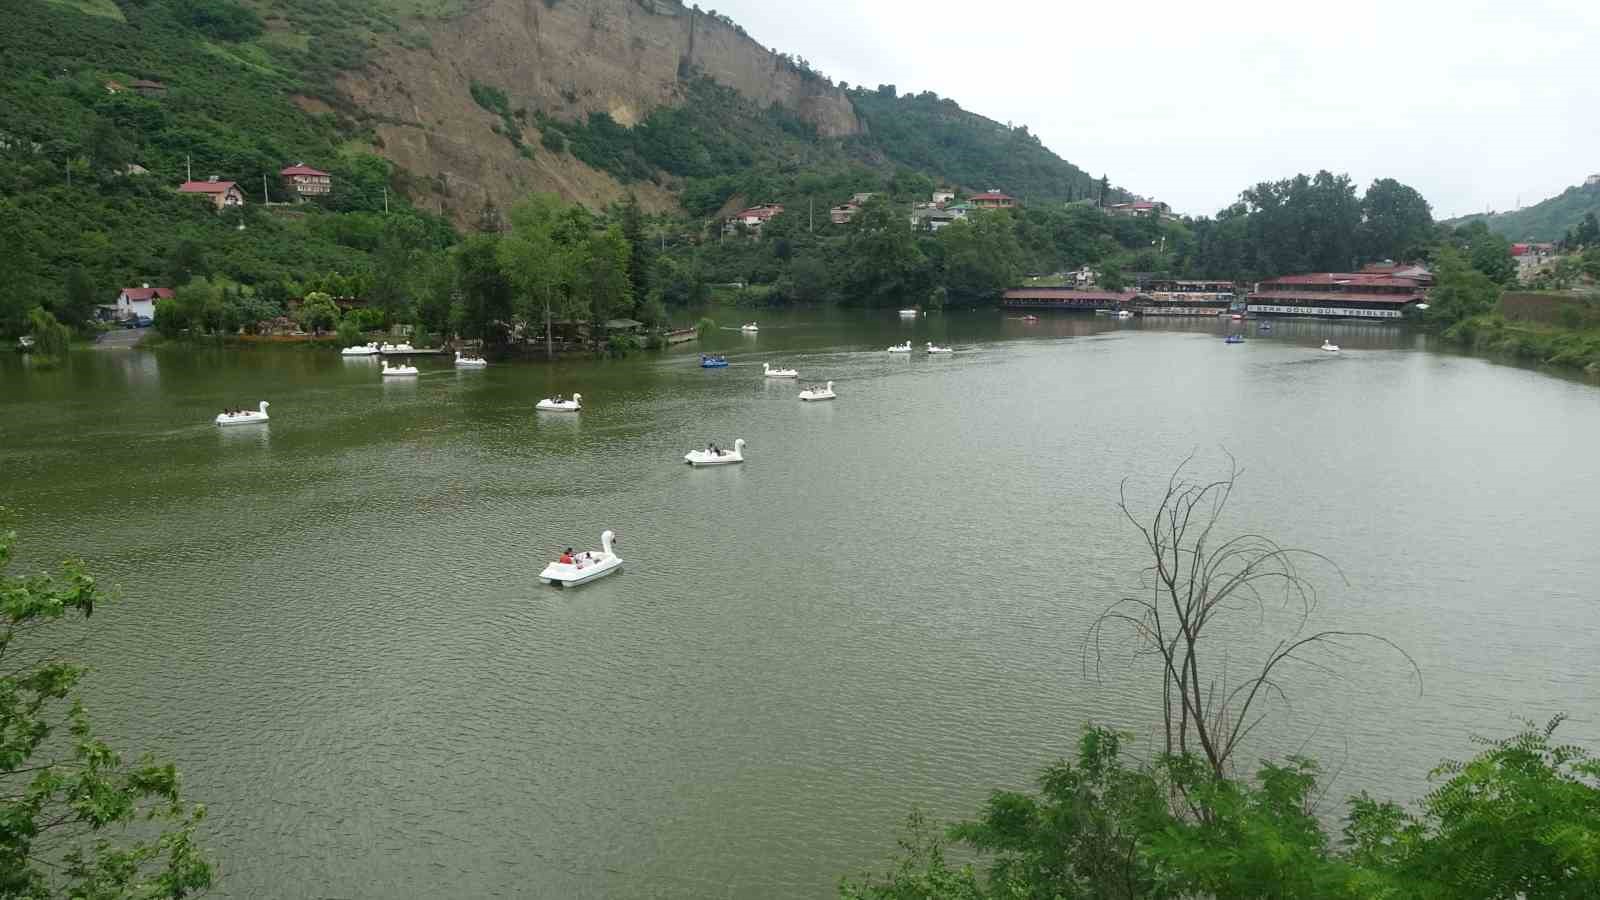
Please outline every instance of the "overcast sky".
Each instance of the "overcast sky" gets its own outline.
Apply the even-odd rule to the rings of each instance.
[[[715,5],[768,47],[802,56],[832,78],[858,84],[894,83],[901,93],[931,90],[991,119],[1027,125],[1058,155],[1131,191],[1168,202],[1182,214],[1214,214],[1251,183],[1325,169],[1350,175],[1363,187],[1376,177],[1394,177],[1422,191],[1438,218],[1538,202],[1600,170],[1600,0],[1511,2],[1368,0],[1313,5],[1260,0],[1071,3],[1060,0],[715,0]]]

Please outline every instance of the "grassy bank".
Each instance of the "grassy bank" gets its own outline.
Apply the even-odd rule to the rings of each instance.
[[[1466,319],[1447,329],[1443,334],[1446,339],[1479,351],[1557,367],[1579,369],[1590,375],[1600,375],[1600,328],[1573,328],[1528,322],[1509,322],[1500,313],[1489,313]]]

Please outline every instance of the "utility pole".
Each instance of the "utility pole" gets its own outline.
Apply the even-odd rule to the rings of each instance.
[[[193,181],[192,174],[192,158],[188,155],[186,155],[186,181]]]
[[[263,205],[270,205],[270,201],[268,191],[268,183],[265,171],[263,174]]]
[[[386,184],[383,188],[384,210],[385,214],[389,214],[389,204]]]
[[[810,197],[808,200],[808,233],[814,233],[814,197]]]

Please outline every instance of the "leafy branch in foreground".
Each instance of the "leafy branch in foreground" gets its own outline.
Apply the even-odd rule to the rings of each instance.
[[[183,804],[176,767],[145,758],[132,766],[95,734],[75,690],[86,669],[63,660],[55,633],[64,619],[78,615],[87,620],[104,596],[80,563],[68,560],[59,576],[41,575],[18,577],[6,574],[17,535],[0,531],[0,898],[70,898],[89,900],[176,898],[192,895],[212,884],[212,867],[195,843],[195,831],[205,815],[204,807]]]

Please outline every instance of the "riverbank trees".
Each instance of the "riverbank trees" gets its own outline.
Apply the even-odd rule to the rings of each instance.
[[[71,618],[85,623],[107,598],[80,563],[68,560],[59,575],[12,576],[7,572],[17,535],[0,531],[0,690],[0,896],[11,898],[180,898],[201,891],[212,884],[212,865],[195,840],[206,810],[184,803],[175,766],[146,757],[132,764],[94,733],[88,712],[75,693],[87,670],[60,656],[62,634]]]

